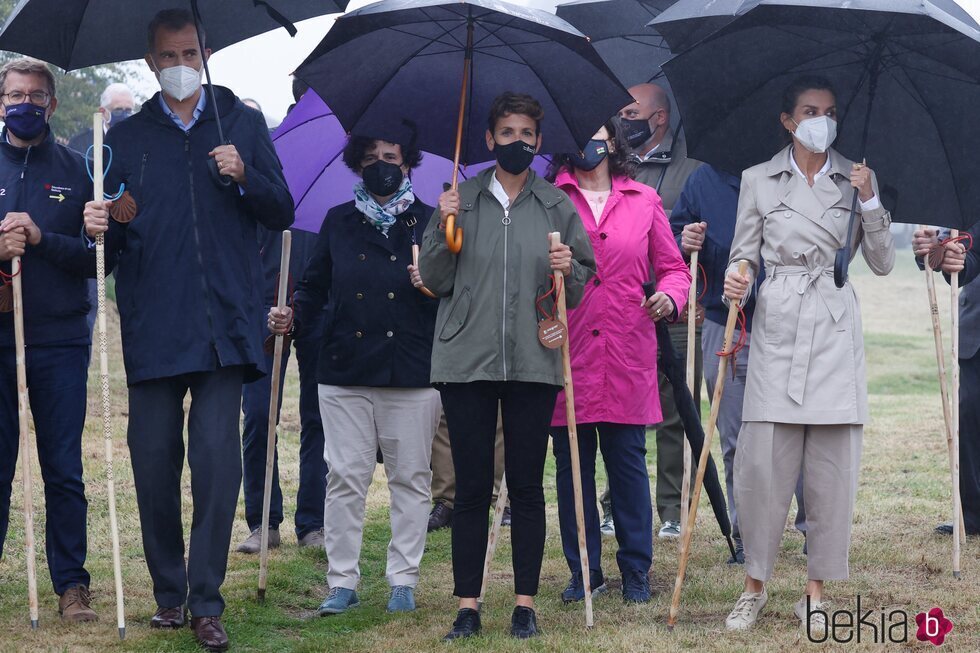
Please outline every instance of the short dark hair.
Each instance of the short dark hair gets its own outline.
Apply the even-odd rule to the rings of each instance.
[[[804,75],[793,80],[783,93],[781,112],[792,115],[795,109],[801,95],[806,92],[812,90],[824,90],[830,92],[836,100],[837,94],[835,89],[830,80],[825,77],[817,75]]]
[[[539,102],[530,95],[507,91],[496,97],[490,108],[488,120],[488,128],[490,132],[494,133],[497,122],[506,115],[517,114],[526,115],[536,122],[536,133],[540,135],[540,126],[544,116],[544,112]]]
[[[625,136],[625,132],[619,117],[615,116],[606,121],[603,125],[606,129],[613,144],[613,151],[608,153],[609,169],[611,176],[633,178],[635,174],[635,166],[630,156],[631,149]],[[572,170],[571,157],[567,154],[561,154],[554,157],[549,165],[546,177],[552,184],[563,169]]]
[[[361,162],[369,149],[378,141],[392,142],[386,139],[361,136],[357,135],[351,135],[343,151],[342,157],[346,166],[355,173],[361,173]],[[403,162],[410,170],[418,167],[422,159],[422,153],[413,141],[408,143],[398,143],[403,157]]]
[[[293,75],[292,82],[292,86],[291,88],[294,102],[299,102],[299,101],[310,87],[305,81]]]
[[[180,31],[189,25],[194,26],[195,22],[193,15],[188,9],[177,8],[163,10],[157,13],[150,22],[147,29],[148,52],[154,52],[157,33],[161,28],[171,32]],[[203,25],[198,25],[200,47],[203,52],[204,46],[205,34]]]

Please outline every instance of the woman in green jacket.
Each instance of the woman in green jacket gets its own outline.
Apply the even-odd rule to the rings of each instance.
[[[433,350],[431,379],[441,394],[448,425],[457,484],[452,541],[455,594],[460,598],[458,615],[446,639],[474,636],[481,629],[476,600],[480,594],[488,527],[487,518],[493,486],[493,452],[498,403],[502,412],[505,447],[505,473],[510,494],[516,602],[510,634],[523,639],[538,634],[532,600],[537,591],[545,537],[543,478],[551,414],[563,380],[560,350],[545,348],[538,339],[539,310],[535,301],[548,293],[551,273],[563,273],[568,306],[575,306],[582,297],[585,283],[596,272],[592,249],[574,205],[566,195],[528,168],[541,145],[540,123],[544,114],[538,102],[529,96],[506,92],[493,101],[485,139],[498,164],[440,196],[439,210],[426,229],[418,270],[412,269],[415,285],[424,284],[442,299],[438,313]],[[452,254],[446,244],[445,219],[456,214],[456,224],[465,231],[465,242],[459,254]],[[551,248],[548,234],[559,231],[562,244]]]

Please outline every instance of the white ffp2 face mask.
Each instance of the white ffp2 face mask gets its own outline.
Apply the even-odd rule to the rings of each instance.
[[[188,66],[179,65],[158,70],[159,81],[162,91],[178,101],[182,101],[192,96],[202,84],[202,70],[197,70]]]
[[[821,116],[806,119],[798,123],[794,135],[806,149],[813,153],[823,153],[828,150],[836,138],[837,132],[837,122],[828,116]]]

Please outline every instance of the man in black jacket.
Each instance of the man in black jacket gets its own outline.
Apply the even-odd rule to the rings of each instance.
[[[89,604],[89,573],[85,570],[87,504],[82,477],[81,439],[86,411],[86,385],[90,338],[85,319],[89,307],[85,277],[95,275],[95,255],[80,238],[83,205],[93,192],[80,156],[55,142],[47,123],[57,106],[54,77],[44,63],[30,59],[17,59],[0,68],[0,99],[6,126],[0,139],[0,216],[0,271],[4,275],[0,281],[0,316],[0,551],[7,533],[11,490],[18,454],[18,405],[10,274],[21,274],[23,290],[27,379],[46,500],[46,554],[54,590],[60,596],[59,611],[65,621],[91,621],[97,619]],[[12,257],[22,256],[20,269],[12,270]]]
[[[229,642],[220,620],[224,605],[221,593],[242,472],[239,426],[242,385],[266,374],[263,350],[263,285],[256,230],[259,224],[271,230],[285,230],[293,221],[293,204],[262,116],[246,107],[227,88],[214,88],[216,103],[200,83],[204,56],[189,11],[165,10],[150,22],[147,62],[160,81],[162,92],[149,99],[139,112],[110,131],[106,139],[114,155],[105,183],[108,193],[123,188],[129,195],[109,205],[110,221],[101,201],[86,207],[86,230],[90,237],[107,229],[107,257],[117,258],[116,287],[129,392],[129,444],[140,513],[144,548],[158,608],[150,626],[176,628],[185,623],[185,601],[198,642],[207,650],[225,650]],[[181,521],[181,476],[184,456],[183,401],[189,391],[192,398],[188,421],[188,458],[194,509],[187,563]],[[219,144],[215,113],[219,115],[229,144]],[[218,174],[231,181],[221,185]]]

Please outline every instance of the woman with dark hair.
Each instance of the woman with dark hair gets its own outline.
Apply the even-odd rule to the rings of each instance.
[[[271,309],[269,321],[272,332],[302,334],[305,316],[314,316],[327,303],[317,375],[320,410],[326,436],[324,456],[330,470],[327,478],[324,543],[328,561],[328,594],[319,609],[319,615],[340,614],[360,604],[355,590],[360,579],[359,562],[367,494],[374,472],[378,447],[382,451],[391,499],[391,540],[388,547],[387,577],[391,590],[388,612],[415,610],[414,590],[424,549],[430,497],[430,457],[432,440],[440,417],[440,399],[429,380],[433,332],[438,303],[413,288],[405,266],[412,261],[412,245],[420,239],[433,210],[414,197],[409,173],[422,159],[410,133],[399,143],[352,135],[343,153],[344,162],[363,179],[353,187],[354,200],[330,209],[322,225],[313,255],[294,295],[294,310]]]
[[[505,470],[511,505],[515,602],[510,635],[525,639],[539,634],[534,607],[544,550],[546,526],[543,481],[548,441],[548,428],[558,392],[564,380],[560,351],[544,347],[538,336],[537,288],[546,288],[554,271],[564,275],[568,306],[575,306],[595,268],[590,245],[574,206],[567,196],[529,168],[541,144],[542,107],[533,97],[507,92],[496,98],[490,110],[486,140],[498,163],[440,196],[439,209],[427,228],[415,280],[443,298],[439,309],[432,361],[432,379],[441,393],[449,431],[457,485],[452,538],[454,593],[460,599],[456,620],[445,639],[471,638],[482,630],[477,602],[481,589],[488,532],[487,518],[494,481],[494,442],[499,408],[503,423]],[[447,248],[445,220],[454,214],[467,237],[458,256]],[[548,234],[559,231],[562,243],[552,247]]]
[[[745,302],[763,260],[766,276],[758,291],[745,389],[741,429],[735,456],[734,496],[745,553],[745,589],[725,623],[730,630],[750,629],[768,600],[764,583],[770,579],[783,534],[788,510],[801,470],[807,517],[807,586],[794,611],[806,630],[823,638],[827,625],[825,613],[820,610],[824,581],[848,578],[848,550],[860,461],[863,427],[869,420],[861,318],[856,294],[848,281],[839,289],[834,284],[835,255],[846,244],[853,190],[857,189],[860,201],[852,238],[872,271],[883,276],[892,270],[895,254],[888,211],[881,205],[875,175],[866,165],[848,160],[830,147],[836,137],[837,117],[836,97],[829,80],[811,76],[794,82],[785,92],[780,122],[793,141],[767,162],[748,169],[742,175],[737,221],[725,285],[727,300]],[[750,272],[740,276],[736,266],[747,260]]]
[[[660,199],[655,189],[633,180],[627,163],[629,150],[617,119],[609,120],[578,155],[560,155],[553,164],[556,186],[566,192],[578,210],[595,254],[597,270],[578,307],[568,311],[569,345],[571,354],[591,588],[594,595],[607,589],[600,563],[601,553],[600,523],[596,506],[595,463],[597,446],[601,449],[609,479],[624,600],[630,604],[650,601],[649,572],[652,562],[653,521],[649,478],[646,463],[646,425],[662,421],[658,390],[656,320],[674,320],[684,308],[692,279],[678,249]],[[564,393],[560,393],[552,419],[553,450],[556,459],[559,515],[563,549],[572,577],[561,598],[566,603],[584,599],[574,508],[571,460]],[[657,282],[657,293],[645,298],[641,285],[648,280],[652,269]]]

